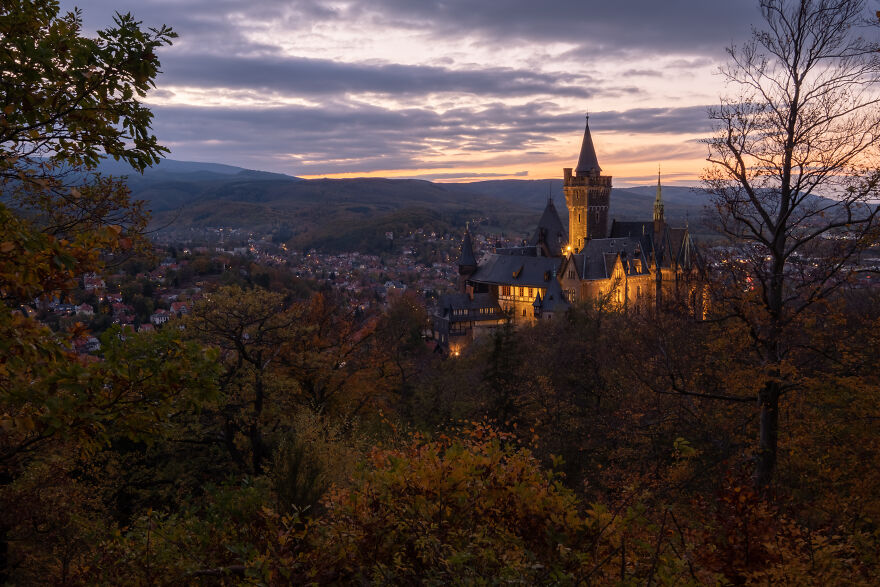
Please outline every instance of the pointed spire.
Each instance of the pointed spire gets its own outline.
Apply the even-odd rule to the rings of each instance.
[[[473,267],[475,269],[477,265],[473,250],[473,246],[468,224],[466,225],[466,229],[461,248],[461,252],[458,264],[460,269]]]
[[[536,230],[532,237],[530,244],[535,245],[539,245],[543,242],[547,244],[552,255],[558,255],[563,243],[567,241],[567,235],[551,196],[548,200],[539,222]]]
[[[585,131],[577,166],[575,170],[578,176],[582,176],[587,175],[591,172],[601,172],[594,146],[592,140],[589,127],[589,115],[587,114]]]
[[[664,206],[662,200],[662,191],[660,175],[660,168],[658,164],[658,178],[655,202],[654,203],[654,218],[655,223],[659,221],[662,222],[664,219]]]

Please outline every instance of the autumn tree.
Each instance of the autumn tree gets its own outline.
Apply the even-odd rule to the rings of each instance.
[[[219,408],[223,415],[223,441],[230,453],[243,464],[247,461],[254,474],[261,474],[264,461],[269,454],[263,431],[266,407],[271,398],[270,389],[277,388],[270,375],[283,344],[288,339],[297,316],[285,306],[283,295],[261,289],[243,290],[237,287],[227,287],[215,292],[195,306],[186,327],[204,344],[213,346],[221,350],[225,371],[220,383],[226,399]],[[247,437],[249,446],[247,459],[236,444],[236,434],[243,434]]]
[[[57,0],[10,0],[0,3],[0,229],[0,489],[7,496],[35,463],[64,448],[75,451],[95,450],[115,434],[136,436],[149,431],[181,390],[181,386],[149,387],[156,381],[185,380],[175,355],[185,350],[172,342],[173,350],[158,344],[148,360],[159,360],[157,379],[146,381],[120,363],[89,364],[70,351],[73,333],[57,333],[16,311],[19,305],[71,288],[77,275],[102,269],[102,252],[126,250],[147,222],[143,207],[131,201],[125,185],[92,173],[103,155],[126,161],[138,171],[155,162],[165,150],[150,132],[151,113],[140,101],[152,87],[160,66],[156,51],[175,36],[169,27],[146,31],[129,15],[117,15],[113,26],[90,38],[83,36],[79,12],[60,15]],[[10,520],[0,520],[0,583],[7,579],[8,534],[13,531]]]
[[[709,112],[716,133],[706,141],[712,166],[703,179],[713,196],[721,229],[741,245],[737,256],[745,263],[726,262],[730,271],[722,277],[729,287],[716,289],[728,295],[715,306],[719,315],[744,320],[762,365],[757,393],[760,408],[758,448],[754,477],[758,487],[767,487],[773,478],[777,460],[780,399],[799,385],[787,362],[799,341],[803,319],[813,305],[837,291],[857,269],[854,260],[876,238],[878,230],[878,155],[876,138],[880,129],[878,45],[860,35],[866,31],[865,0],[760,0],[764,23],[746,44],[729,48],[729,64],[721,70],[733,93]]]
[[[414,391],[414,381],[424,361],[425,349],[422,333],[427,319],[423,303],[413,294],[406,292],[391,300],[387,308],[381,316],[376,329],[376,335],[378,350],[377,359],[383,360],[383,366],[387,363],[389,373],[397,379],[397,391],[404,402],[410,401]]]
[[[129,163],[137,172],[154,163],[167,151],[150,131],[152,113],[140,101],[153,86],[160,67],[157,50],[177,36],[169,27],[145,30],[130,14],[116,14],[113,27],[98,32],[97,38],[83,37],[81,14],[77,11],[61,15],[57,0],[8,0],[0,5],[0,124],[0,186],[7,201],[26,213],[44,233],[61,236],[112,224],[138,231],[145,227],[146,215],[142,205],[131,201],[124,183],[92,173],[102,158],[108,156]]]
[[[353,416],[387,388],[386,376],[381,364],[384,359],[375,355],[377,319],[373,316],[358,316],[358,308],[347,308],[339,301],[318,292],[306,303],[297,304],[293,309],[297,315],[294,330],[280,350],[279,360],[284,374],[303,404],[315,411],[332,411],[344,417]]]

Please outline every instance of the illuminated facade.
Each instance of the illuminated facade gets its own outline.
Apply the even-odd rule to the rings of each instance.
[[[441,298],[433,317],[435,338],[452,349],[488,330],[508,321],[518,325],[553,319],[577,303],[594,303],[612,308],[640,310],[658,304],[666,296],[693,295],[688,284],[692,275],[700,270],[700,261],[687,227],[673,228],[666,224],[659,173],[652,221],[608,223],[612,177],[602,175],[587,122],[577,167],[563,169],[563,186],[569,218],[569,228],[567,232],[550,198],[530,242],[519,247],[499,248],[477,260],[469,229],[465,233],[459,263],[459,292]]]

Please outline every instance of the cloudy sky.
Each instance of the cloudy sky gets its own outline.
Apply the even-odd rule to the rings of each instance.
[[[487,178],[560,178],[562,167],[575,165],[587,111],[601,166],[617,186],[649,183],[661,164],[667,183],[694,184],[705,165],[705,147],[697,141],[707,133],[706,109],[724,93],[723,81],[716,73],[727,45],[744,40],[760,16],[753,0],[275,0],[62,0],[62,10],[81,7],[87,32],[111,25],[113,11],[130,12],[146,26],[171,25],[181,37],[161,54],[163,73],[148,100],[155,113],[154,130],[175,159],[217,162],[308,177],[384,176],[459,181]]]

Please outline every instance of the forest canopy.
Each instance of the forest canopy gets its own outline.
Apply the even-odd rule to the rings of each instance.
[[[49,327],[40,311],[123,258],[135,276],[118,289],[147,317],[156,291],[148,269],[177,250],[151,248],[143,236],[147,215],[122,182],[93,173],[99,157],[114,156],[140,171],[168,151],[151,132],[152,115],[143,102],[160,72],[159,52],[176,37],[169,27],[145,30],[132,15],[116,15],[113,27],[86,38],[79,13],[62,14],[53,0],[4,0],[0,6],[0,300],[0,584],[438,584],[455,583],[604,584],[877,584],[880,580],[880,370],[880,292],[858,285],[847,261],[876,245],[876,166],[866,165],[876,121],[873,101],[856,108],[858,129],[841,122],[840,100],[825,104],[790,51],[794,46],[845,69],[832,89],[873,82],[873,44],[852,44],[848,26],[866,5],[858,0],[761,1],[765,20],[744,52],[732,51],[729,73],[753,91],[750,101],[728,100],[712,115],[719,133],[707,140],[716,166],[706,179],[716,192],[719,223],[761,249],[744,264],[714,258],[700,285],[712,303],[706,315],[695,313],[684,295],[638,313],[600,303],[575,304],[563,317],[521,328],[501,326],[452,357],[424,339],[425,301],[408,291],[372,308],[351,305],[339,290],[306,282],[276,267],[200,257],[188,270],[206,286],[170,319],[137,331],[111,324],[113,302],[101,302],[107,322],[94,353],[76,352],[89,330],[77,320]],[[830,213],[813,233],[800,222],[816,213],[808,191],[843,177],[852,184],[840,204],[847,220]],[[825,141],[831,128],[843,154],[821,174],[804,137]],[[796,265],[808,242],[817,244],[830,265]],[[768,81],[785,96],[766,100],[760,91]]]

